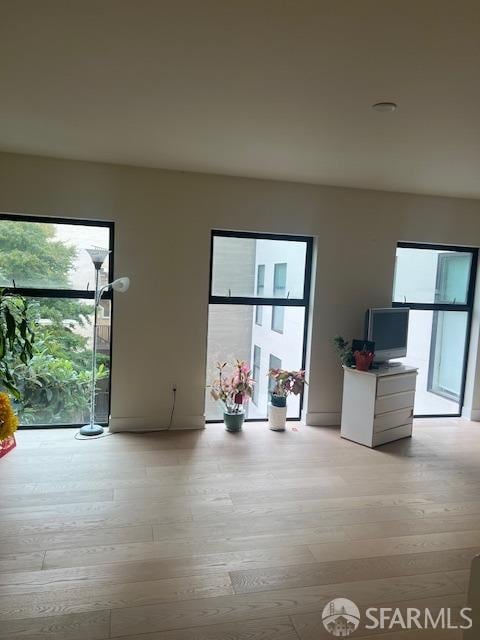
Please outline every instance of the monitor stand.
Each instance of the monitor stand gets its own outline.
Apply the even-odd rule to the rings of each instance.
[[[384,362],[378,362],[373,364],[372,367],[374,369],[380,369],[385,368],[383,369],[398,367],[403,365],[403,363],[402,362],[392,361],[386,361]]]

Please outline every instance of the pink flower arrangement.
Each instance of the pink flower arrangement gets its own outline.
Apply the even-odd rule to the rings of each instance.
[[[233,370],[229,375],[226,371],[228,366],[227,362],[221,363],[217,363],[216,367],[218,370],[218,378],[214,380],[210,388],[210,393],[213,398],[223,404],[224,408],[227,413],[241,413],[243,410],[243,405],[252,395],[254,382],[249,365],[244,361],[236,360],[235,364],[229,365]]]
[[[298,395],[302,392],[306,383],[304,370],[294,371],[289,371],[281,369],[270,369],[268,375],[272,379],[275,381],[275,386],[272,392],[275,395],[285,397],[291,394]]]

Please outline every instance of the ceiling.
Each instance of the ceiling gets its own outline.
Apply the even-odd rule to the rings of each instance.
[[[137,165],[389,190],[480,197],[480,3],[476,0],[77,0],[0,0],[0,150]],[[396,113],[376,113],[370,106],[381,99],[399,103]]]

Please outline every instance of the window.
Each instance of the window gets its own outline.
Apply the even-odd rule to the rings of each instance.
[[[415,402],[415,416],[460,416],[463,403],[467,358],[478,252],[472,248],[408,243],[399,243],[397,249],[393,299],[393,305],[410,307],[410,315],[406,363],[419,368]]]
[[[264,297],[265,281],[265,265],[259,264],[257,267],[257,280],[256,293],[257,297]],[[255,309],[255,321],[257,325],[262,325],[263,315],[263,308],[261,305],[257,305]]]
[[[269,369],[281,369],[282,367],[282,363],[281,359],[280,359],[274,355],[270,354],[269,359]],[[268,390],[269,394],[272,394],[275,387],[275,381],[270,378],[269,379]]]
[[[231,303],[238,300],[257,298],[267,299],[272,297],[271,292],[263,291],[263,295],[256,293],[255,281],[256,265],[265,265],[265,270],[269,271],[265,257],[269,257],[270,263],[278,266],[277,277],[274,276],[274,288],[277,292],[276,298],[285,297],[300,301],[305,299],[310,282],[306,272],[311,267],[311,255],[310,251],[311,239],[299,236],[290,236],[267,234],[258,234],[242,232],[214,231],[212,237],[212,256],[210,294],[213,299],[229,298]],[[282,287],[282,279],[286,277],[287,263],[292,275],[287,293],[286,282]],[[288,263],[284,262],[286,254],[290,256]]]
[[[416,248],[410,243],[399,243],[397,250],[393,302],[403,303],[465,305],[468,301],[469,284],[472,270],[473,250],[454,249],[449,247],[441,248],[434,244],[428,249],[424,244]]]
[[[233,361],[237,358],[247,361],[257,382],[255,386],[253,401],[247,405],[247,420],[266,420],[269,397],[268,386],[268,354],[273,353],[289,369],[300,369],[305,367],[305,354],[313,240],[307,237],[230,231],[212,231],[212,245],[207,358],[207,385],[216,377],[215,364],[220,361]],[[221,406],[212,400],[207,390],[205,404],[206,421],[222,420]],[[288,404],[288,417],[297,420],[300,416],[302,397],[292,397]]]
[[[273,291],[275,297],[283,297],[285,294],[286,287],[287,267],[286,263],[274,264],[274,278]]]
[[[29,302],[30,310],[36,326],[33,359],[26,365],[21,363],[15,368],[22,396],[17,408],[21,426],[67,426],[88,423],[93,327],[94,270],[91,259],[85,249],[94,246],[109,250],[113,245],[113,223],[0,214],[0,286],[24,296]],[[107,425],[110,412],[110,355],[111,339],[110,330],[112,295],[108,290],[103,296],[102,309],[99,314],[97,335],[98,343],[97,366],[98,372],[96,421]],[[108,283],[112,278],[113,256],[111,252],[99,273],[101,283]]]
[[[253,395],[252,399],[255,404],[258,405],[259,391],[260,378],[261,356],[261,348],[254,344],[253,361],[252,372],[252,376],[255,382],[253,389]]]
[[[274,265],[274,270],[273,293],[274,297],[285,297],[287,275],[287,263],[278,263]],[[280,306],[274,306],[272,309],[272,314],[271,329],[278,333],[283,333],[284,329],[284,308]]]
[[[272,314],[271,329],[278,333],[283,333],[284,329],[285,313],[284,314],[285,308],[281,306],[273,306],[272,309]]]

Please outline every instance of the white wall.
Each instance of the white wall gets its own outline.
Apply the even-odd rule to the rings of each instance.
[[[398,240],[480,246],[480,201],[419,196],[126,167],[0,153],[0,211],[111,220],[116,222],[115,275],[129,275],[133,281],[129,293],[115,298],[113,359],[112,424],[114,429],[165,428],[169,416],[172,382],[178,385],[176,428],[203,426],[210,236],[210,228],[220,228],[315,235],[317,249],[311,331],[310,382],[306,406],[307,419],[314,424],[338,423],[341,401],[341,374],[330,339],[336,334],[361,335],[365,307],[390,305],[396,244]],[[471,410],[480,412],[477,358],[472,358],[469,370],[469,398]],[[477,344],[478,322],[473,343]]]

